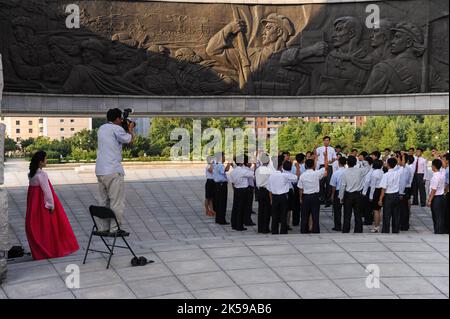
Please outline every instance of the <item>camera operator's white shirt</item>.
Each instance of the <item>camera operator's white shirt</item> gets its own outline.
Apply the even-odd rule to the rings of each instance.
[[[102,176],[115,174],[119,173],[125,175],[121,162],[122,162],[122,145],[130,143],[132,135],[126,132],[123,127],[110,122],[102,125],[99,129],[97,134],[98,138],[98,146],[95,172],[97,176]]]

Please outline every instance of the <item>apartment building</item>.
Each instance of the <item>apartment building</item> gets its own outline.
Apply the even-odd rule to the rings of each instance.
[[[16,141],[24,140],[30,138],[35,138],[41,136],[45,136],[51,139],[56,139],[60,140],[71,137],[78,132],[84,129],[92,129],[92,118],[53,118],[31,117],[2,117],[0,121],[6,125],[6,135]]]

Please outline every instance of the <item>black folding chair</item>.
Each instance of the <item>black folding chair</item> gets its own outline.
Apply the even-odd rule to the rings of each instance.
[[[131,252],[133,256],[137,258],[136,254],[134,252],[124,237],[128,237],[130,234],[120,229],[120,227],[114,212],[110,208],[97,206],[90,206],[89,208],[90,214],[94,224],[91,233],[86,251],[83,262],[85,264],[89,251],[92,251],[107,254],[109,255],[109,257],[106,269],[109,269],[111,259],[114,253],[114,248],[120,248],[127,249]],[[118,227],[117,232],[99,231],[96,221],[94,217],[101,219],[114,219]],[[93,236],[97,236],[101,238],[106,247],[107,247],[108,251],[101,251],[93,249],[90,249],[91,242]],[[117,238],[121,238],[127,246],[120,246],[116,245]],[[106,237],[113,238],[113,242],[111,246],[104,238]]]

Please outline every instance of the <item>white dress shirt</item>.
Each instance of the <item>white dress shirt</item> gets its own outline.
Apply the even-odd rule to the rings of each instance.
[[[420,157],[415,157],[415,160],[412,165],[414,169],[414,172],[416,172],[416,164],[417,166],[417,174],[426,174],[427,172],[427,165],[428,161],[422,156]]]
[[[400,181],[403,168],[397,166],[393,169],[389,169],[387,173],[384,174],[381,180],[380,184],[380,188],[381,188],[385,189],[385,193],[388,194],[398,193],[400,189]]]
[[[230,181],[233,183],[234,187],[239,189],[242,188],[247,188],[249,185],[249,177],[253,178],[253,171],[245,167],[241,166],[236,166],[238,167],[234,168],[230,174]]]
[[[409,183],[408,183],[406,187],[411,188],[413,179],[414,177],[415,169],[414,171],[414,167],[411,163],[411,165],[407,164],[409,165],[406,165],[406,169],[407,169],[410,175]]]
[[[290,186],[293,183],[297,181],[297,176],[289,172],[285,172],[277,171],[270,175],[270,176],[268,180],[267,187],[267,188],[272,194],[276,195],[280,195],[285,194],[289,192]]]
[[[329,165],[332,165],[332,160],[336,158],[336,153],[334,148],[330,146],[326,147],[324,146],[322,146],[316,149],[316,153],[318,157],[317,162],[318,165],[324,165],[324,157],[325,151],[327,148],[328,154],[328,159]]]
[[[370,190],[369,199],[373,200],[374,193],[377,188],[381,188],[380,186],[381,180],[384,174],[383,170],[381,169],[376,169],[372,171],[370,179]]]
[[[213,166],[212,172],[209,171],[209,169],[211,165],[212,164],[208,164],[205,169],[205,173],[206,179],[212,179],[213,181],[214,177],[213,175],[214,167],[214,163]]]
[[[122,126],[111,123],[106,123],[100,127],[97,134],[98,140],[98,146],[95,173],[98,176],[102,176],[111,175],[119,173],[123,175],[125,174],[121,163],[122,161],[122,145],[130,143],[132,135],[126,132]]]
[[[318,170],[307,169],[303,174],[301,174],[297,185],[299,189],[303,189],[303,194],[310,194],[319,193],[320,189],[320,180],[324,177],[325,173],[325,168],[322,168]]]
[[[371,175],[374,170],[371,168],[364,178],[363,185],[363,195],[366,195],[369,189],[370,185]]]
[[[260,188],[262,187],[267,188],[268,178],[269,180],[270,175],[274,173],[276,171],[270,163],[267,166],[263,165],[258,167],[256,170],[255,175],[256,187]]]
[[[350,193],[362,191],[364,186],[364,179],[370,170],[370,165],[362,168],[355,166],[354,167],[350,167],[345,170],[341,178],[341,184],[340,188],[339,197],[342,200],[344,197],[345,192],[350,192]]]
[[[399,195],[405,195],[405,189],[409,186],[407,186],[410,182],[410,172],[409,168],[405,167],[401,167],[402,171],[400,179]]]
[[[441,172],[433,172],[433,175],[430,182],[430,193],[432,189],[436,189],[435,196],[443,195],[445,191],[445,174],[444,174]]]
[[[334,171],[330,181],[330,185],[333,187],[335,187],[336,191],[339,191],[340,189],[342,173],[343,174],[345,170],[345,167],[338,167],[340,168],[336,171]]]

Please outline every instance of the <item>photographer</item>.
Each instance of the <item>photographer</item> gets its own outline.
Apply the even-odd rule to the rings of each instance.
[[[124,170],[121,163],[122,159],[122,145],[132,143],[135,138],[134,128],[136,124],[126,119],[122,120],[122,111],[116,108],[108,110],[107,115],[108,123],[102,125],[98,131],[98,146],[95,172],[99,183],[100,197],[99,205],[111,208],[114,212],[119,223],[122,224],[125,194],[124,189]],[[115,232],[119,229],[114,220],[98,220],[99,231],[106,231]],[[123,122],[127,123],[128,133],[124,128]]]

